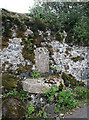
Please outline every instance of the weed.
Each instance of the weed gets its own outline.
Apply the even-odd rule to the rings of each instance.
[[[51,66],[51,69],[53,69],[57,70],[58,68],[58,66]]]
[[[40,73],[37,71],[33,71],[32,77],[34,78],[38,78],[41,77]]]
[[[20,92],[15,89],[17,88],[15,88],[9,92],[4,94],[3,96],[6,97],[17,96],[15,95],[20,96],[20,99],[24,102],[26,98],[27,100],[27,93],[23,90],[21,88]]]

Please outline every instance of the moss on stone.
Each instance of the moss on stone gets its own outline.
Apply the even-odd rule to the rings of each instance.
[[[66,74],[64,71],[62,74],[62,79],[64,80],[64,84],[68,86],[69,86],[69,83],[71,87],[75,87],[76,85],[83,86],[84,86],[84,82],[80,81],[79,82],[74,78],[76,77],[74,77],[70,74]]]
[[[64,72],[62,74],[62,78],[64,81],[65,82],[67,81],[65,80],[70,80],[70,79],[69,75]]]
[[[65,54],[66,53],[68,56],[69,52],[70,50],[71,52],[71,48],[66,48]]]
[[[22,66],[17,69],[18,73],[18,74],[22,74],[20,73],[26,72],[26,68],[23,66]]]
[[[59,87],[59,90],[62,90],[63,89],[63,85],[61,81]]]
[[[49,53],[50,58],[52,54],[53,56],[53,49],[51,45],[46,45],[47,48],[49,52]]]
[[[68,55],[69,53],[66,49],[65,53]]]
[[[71,48],[66,48],[67,51],[71,51]]]
[[[83,81],[77,81],[77,84],[80,86],[84,86],[85,85]]]
[[[8,47],[8,42],[3,40],[2,41],[2,48],[7,47]]]
[[[16,33],[16,37],[19,38],[20,38],[24,39],[25,35],[24,37],[24,32],[19,29],[17,29]]]
[[[2,85],[3,85],[5,89],[11,89],[17,85],[18,84],[18,80],[17,82],[18,78],[16,76],[8,73],[3,73],[2,76]]]
[[[41,45],[41,40],[37,38],[33,40],[32,43],[32,44],[37,46],[38,47],[42,46]]]
[[[23,20],[21,20],[25,17],[23,16],[27,16],[23,14],[18,14],[20,13],[17,14],[13,12],[10,12],[4,9],[2,11],[2,23],[3,31],[4,31],[2,35],[4,38],[3,38],[6,42],[6,39],[9,40],[9,38],[12,38],[12,29],[16,30],[17,36],[15,37],[22,38],[23,38],[24,34],[24,33],[26,30],[26,26]],[[22,18],[22,19],[20,19],[20,15]]]
[[[76,57],[74,57],[70,59],[74,61],[72,62],[76,62],[79,61],[84,60],[84,58],[79,56]]]
[[[38,30],[46,32],[44,31],[46,31],[46,27],[44,23],[41,21],[43,20],[35,19],[34,20],[30,22],[31,30],[34,32],[38,31]]]
[[[8,99],[4,99],[2,102],[2,111],[3,111],[2,115],[3,119],[23,119],[21,118],[25,117],[26,112],[25,108],[26,109],[25,105],[19,100],[18,100],[14,98],[10,98]]]
[[[31,61],[33,63],[35,63],[34,58],[34,54],[33,50],[31,54],[30,51],[27,51],[23,49],[23,52],[22,53],[24,58]]]
[[[27,66],[18,65],[19,68],[17,70],[19,75],[20,74],[26,72],[27,70],[32,71],[32,65],[25,65]]]

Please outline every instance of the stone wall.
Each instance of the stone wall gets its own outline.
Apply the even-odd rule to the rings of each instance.
[[[58,67],[58,71],[57,69],[58,72],[62,71],[68,73],[68,74],[72,74],[77,80],[81,80],[81,72],[88,68],[88,49],[89,49],[88,47],[72,46],[72,47],[65,43],[63,44],[59,43],[61,42],[55,41],[51,41],[53,42],[47,44],[51,45],[54,51],[53,52],[52,58],[53,58],[55,62],[57,67]],[[55,51],[54,49],[55,47]]]

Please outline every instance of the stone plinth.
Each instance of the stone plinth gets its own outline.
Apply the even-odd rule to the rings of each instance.
[[[44,47],[38,47],[40,48],[36,48],[35,52],[34,50],[35,54],[35,60],[36,70],[40,72],[41,73],[48,73],[49,71],[49,54],[48,50]]]

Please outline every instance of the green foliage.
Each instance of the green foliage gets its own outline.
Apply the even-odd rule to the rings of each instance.
[[[58,87],[53,85],[54,86],[50,86],[52,87],[50,88],[44,92],[44,94],[50,102],[50,104],[55,103],[57,107],[57,110],[56,108],[55,113],[59,113],[60,110],[68,110],[78,106],[78,105],[80,101],[78,101],[84,99],[82,98],[86,99],[87,95],[87,90],[89,94],[89,90],[86,88],[79,86],[81,87],[77,87],[73,89],[71,88],[63,87],[62,91],[58,92]],[[86,103],[86,100],[85,101]]]
[[[88,30],[89,32],[89,28],[88,23],[89,25],[88,18],[86,17],[82,17],[80,21],[75,25],[74,32],[74,36],[76,44],[77,42],[81,42],[79,43],[81,44],[84,45],[82,44],[87,45],[88,44],[89,34]]]
[[[31,13],[31,16],[39,20],[43,21],[44,25],[45,23],[46,29],[50,30],[48,29],[50,29],[57,38],[57,41],[59,39],[60,41],[61,37],[60,30],[61,24],[59,20],[60,19],[56,17],[58,16],[48,8],[45,9],[45,6],[41,6],[37,5],[36,7],[32,9],[30,15]],[[55,31],[55,35],[54,33]]]
[[[5,31],[3,28],[2,33],[2,34],[6,32]]]
[[[33,71],[32,77],[34,78],[38,78],[41,77],[40,73],[37,71]]]
[[[69,40],[75,44],[79,44],[79,45],[88,45],[89,33],[88,31],[89,31],[89,26],[88,26],[89,22],[88,22],[88,17],[85,17],[83,16],[74,26],[72,30],[72,33],[69,34],[68,36],[67,42],[69,42]],[[68,39],[70,39],[68,40]]]
[[[47,118],[47,113],[42,111],[42,110],[39,110],[38,112],[35,111],[36,109],[35,109],[34,104],[31,104],[29,106],[27,112],[26,118],[40,118],[43,117],[43,118]],[[33,115],[33,114],[35,114]],[[34,115],[36,115],[34,116]]]
[[[18,96],[20,96],[20,99],[24,102],[27,98],[27,93],[23,90],[22,89],[19,91],[18,92],[16,88],[14,88],[14,89],[7,93],[3,94],[4,98],[5,97]]]
[[[62,92],[58,93],[58,95],[57,106],[61,108],[59,109],[65,109],[66,106],[69,110],[70,109],[76,107],[78,105],[78,101],[76,100],[75,99],[75,93],[73,93],[70,89],[66,88],[67,89],[63,88]],[[60,107],[59,105],[60,103]]]
[[[48,87],[50,88],[45,91],[47,92],[44,92],[44,95],[47,96],[47,97],[50,102],[51,105],[53,100],[54,102],[54,97],[57,95],[56,92],[58,89],[58,87],[54,85],[50,86],[52,87]]]
[[[35,108],[34,109],[34,104],[30,104],[28,108],[28,114],[30,115],[34,112]]]
[[[32,50],[32,46],[30,45],[28,45],[27,48],[28,50]]]
[[[25,42],[29,42],[28,43],[32,41],[34,39],[30,38],[32,39],[29,39],[25,37]]]
[[[50,76],[45,74],[43,77],[48,78],[46,77]]]
[[[39,3],[37,4],[36,5],[32,10],[31,8],[30,14],[31,16],[40,20],[44,22],[46,26],[46,28],[51,30],[51,34],[52,32],[54,37],[55,36],[57,40],[59,40],[63,39],[63,36],[61,34],[64,29],[67,33],[66,41],[67,43],[71,43],[81,45],[88,45],[89,34],[88,30],[89,32],[89,20],[88,22],[89,17],[88,13],[89,9],[88,6],[89,2],[87,3],[71,3],[55,2],[50,2],[44,3],[46,2],[41,2],[40,6]]]
[[[43,112],[43,117],[46,118],[47,118],[47,113],[45,112]]]
[[[8,97],[13,96],[17,95],[18,91],[17,92],[15,87],[13,90],[13,91],[6,93],[2,96],[6,97],[10,96]]]
[[[85,88],[78,86],[74,89],[77,95],[77,96],[75,97],[84,99],[88,96],[87,95],[89,92],[88,88]]]
[[[36,117],[41,117],[43,112],[44,111],[40,110],[39,111],[36,115]]]
[[[53,69],[57,70],[59,68],[56,66],[52,66],[51,69]]]
[[[23,101],[25,101],[27,98],[27,93],[23,90],[21,89],[19,93],[21,97],[19,98]]]
[[[32,48],[31,41],[34,39],[30,38],[32,39],[29,39],[25,37],[25,39],[26,45],[25,43],[27,50],[32,50]]]

